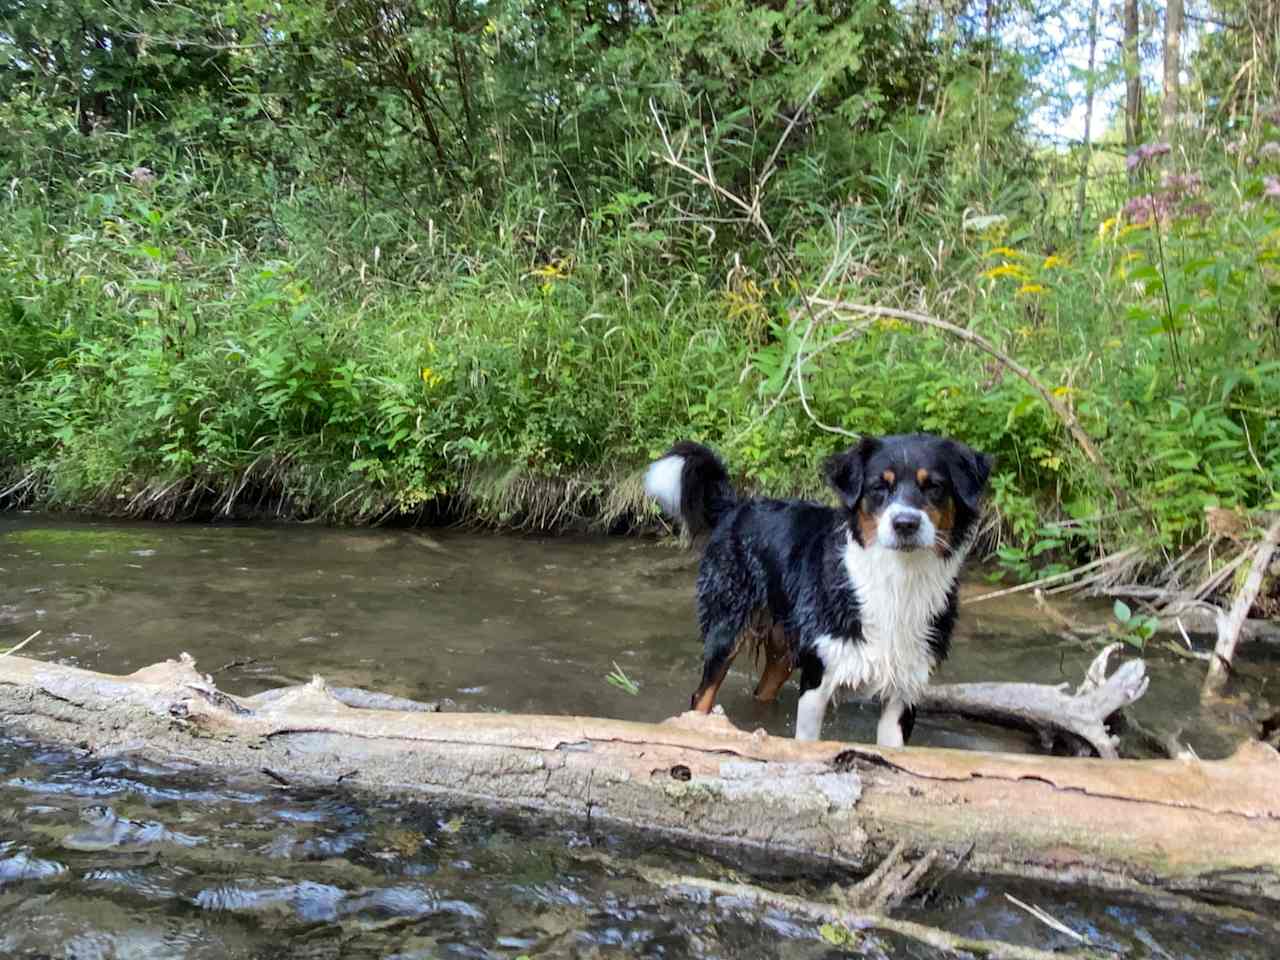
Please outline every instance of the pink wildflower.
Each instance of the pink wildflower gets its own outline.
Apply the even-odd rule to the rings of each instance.
[[[1202,176],[1198,173],[1193,172],[1184,174],[1165,173],[1162,178],[1162,186],[1173,194],[1180,195],[1195,195],[1199,193],[1203,185]]]
[[[1130,171],[1141,168],[1149,161],[1153,160],[1170,152],[1172,146],[1167,142],[1158,142],[1139,146],[1133,153],[1126,156],[1126,168]]]

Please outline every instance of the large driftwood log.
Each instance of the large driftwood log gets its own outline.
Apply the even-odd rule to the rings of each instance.
[[[105,754],[137,753],[227,769],[257,769],[277,782],[338,781],[378,791],[431,793],[636,826],[705,842],[763,846],[865,868],[903,839],[915,851],[938,850],[940,861],[968,871],[1075,881],[1151,894],[1190,893],[1280,901],[1280,754],[1266,744],[1249,743],[1226,761],[1128,761],[1054,758],[918,748],[894,749],[827,742],[806,743],[737,730],[722,717],[685,717],[657,725],[587,718],[357,709],[340,702],[320,681],[279,694],[245,698],[224,694],[186,656],[119,677],[9,655],[0,659],[0,721],[6,727]]]

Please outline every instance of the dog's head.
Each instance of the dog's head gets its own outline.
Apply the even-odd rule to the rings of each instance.
[[[860,545],[906,551],[929,548],[946,557],[966,542],[979,511],[992,463],[991,458],[957,441],[926,434],[914,434],[862,439],[857,445],[826,460],[825,474],[850,516],[850,529]]]

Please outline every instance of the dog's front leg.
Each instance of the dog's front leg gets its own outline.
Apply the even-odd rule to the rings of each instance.
[[[803,741],[814,741],[819,739],[830,697],[820,688],[816,688],[802,694],[798,701],[795,739]]]
[[[883,700],[877,728],[877,745],[888,747],[903,747],[914,723],[914,709],[909,707],[898,697],[890,695]]]
[[[823,684],[824,665],[818,656],[810,654],[801,659],[801,694],[797,708],[795,739],[805,741],[814,741],[820,738],[825,714],[833,692]]]

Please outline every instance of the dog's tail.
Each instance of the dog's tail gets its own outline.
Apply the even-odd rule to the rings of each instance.
[[[738,503],[738,497],[731,484],[727,470],[715,453],[705,446],[689,441],[681,441],[648,467],[644,481],[645,492],[657,502],[669,516],[680,519],[690,536],[696,536],[713,528],[722,516]]]

